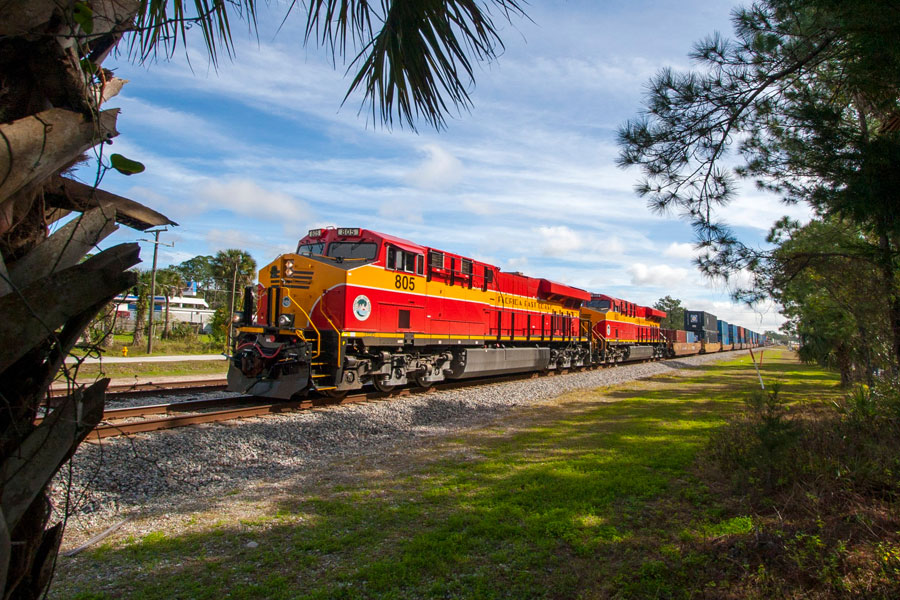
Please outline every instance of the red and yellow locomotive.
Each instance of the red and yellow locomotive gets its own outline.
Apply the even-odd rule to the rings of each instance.
[[[713,346],[695,343],[695,332],[659,329],[665,312],[544,279],[504,272],[489,264],[366,229],[352,228],[313,229],[299,243],[295,253],[283,255],[259,271],[258,306],[255,311],[251,287],[245,293],[245,311],[236,332],[228,374],[229,390],[285,399],[314,390],[337,396],[370,384],[383,392],[411,382],[425,388],[439,381],[518,372],[541,371],[660,358],[708,351]],[[758,335],[738,329],[738,343],[759,343]]]
[[[593,294],[590,300],[582,307],[582,314],[590,319],[592,332],[595,340],[596,354],[602,362],[622,362],[630,360],[641,360],[666,357],[667,342],[661,334],[660,323],[666,317],[666,313],[650,307],[645,307],[623,300],[600,294]]]
[[[245,312],[236,334],[228,378],[231,390],[285,399],[313,389],[337,396],[369,384],[383,391],[411,382],[424,387],[439,381],[507,373],[586,366],[597,361],[590,321],[580,313],[581,304],[592,299],[586,291],[547,280],[504,272],[491,265],[373,231],[355,228],[311,230],[299,243],[296,253],[283,255],[259,271],[258,310],[254,314],[251,290],[245,295]]]

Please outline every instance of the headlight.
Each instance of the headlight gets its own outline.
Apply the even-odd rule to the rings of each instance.
[[[293,267],[295,262],[291,259],[289,259],[284,261],[284,277],[291,277],[294,272]]]
[[[280,327],[293,327],[294,321],[294,314],[281,314],[278,319],[278,323]]]

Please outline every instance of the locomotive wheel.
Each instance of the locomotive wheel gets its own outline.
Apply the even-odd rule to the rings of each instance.
[[[380,392],[385,393],[389,393],[394,390],[398,386],[384,383],[385,379],[377,377],[373,378],[373,387]]]
[[[322,390],[320,393],[329,398],[334,399],[341,399],[345,398],[348,394],[350,390],[339,390],[334,389],[330,390]]]
[[[414,382],[418,389],[423,390],[430,390],[434,388],[434,382],[425,381],[425,375],[415,374],[414,377]]]

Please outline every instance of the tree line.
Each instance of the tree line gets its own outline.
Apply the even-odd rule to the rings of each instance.
[[[256,262],[246,251],[239,249],[220,250],[214,255],[198,255],[179,264],[157,269],[155,276],[155,294],[164,297],[162,331],[157,333],[164,339],[169,337],[171,321],[169,317],[170,299],[182,295],[191,284],[196,284],[196,296],[204,299],[212,310],[217,311],[214,325],[222,325],[229,317],[233,306],[236,311],[241,308],[243,286],[252,284],[256,278]],[[153,274],[150,270],[136,270],[137,282],[130,291],[136,298],[136,311],[133,326],[133,345],[141,344],[147,332],[148,315]]]
[[[680,213],[697,231],[698,265],[706,275],[728,279],[739,273],[751,273],[755,283],[735,292],[735,298],[751,304],[769,296],[781,304],[788,319],[785,333],[799,337],[801,357],[840,370],[843,383],[900,375],[900,114],[900,3],[880,0],[762,0],[734,12],[734,38],[715,35],[697,43],[691,55],[698,67],[684,74],[665,68],[650,81],[641,114],[619,129],[620,166],[640,168],[644,176],[635,189],[654,211]],[[806,225],[783,218],[771,228],[766,248],[747,246],[721,216],[736,194],[740,179],[752,179],[759,188],[778,194],[786,204],[807,204],[814,216]]]

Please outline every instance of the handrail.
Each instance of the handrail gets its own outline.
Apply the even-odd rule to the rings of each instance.
[[[325,311],[323,306],[324,302],[319,304],[320,311],[326,319],[336,333],[338,337],[337,344],[337,359],[336,364],[341,366],[341,336],[340,332],[333,322],[329,317]]]
[[[313,322],[309,314],[304,310],[302,306],[293,299],[289,292],[286,291],[287,296],[291,301],[306,317],[311,327],[313,328],[317,335],[317,342],[316,351],[310,360],[317,358],[321,353],[321,334]],[[301,332],[299,337],[305,338]],[[295,329],[295,332],[300,332],[300,329]]]

